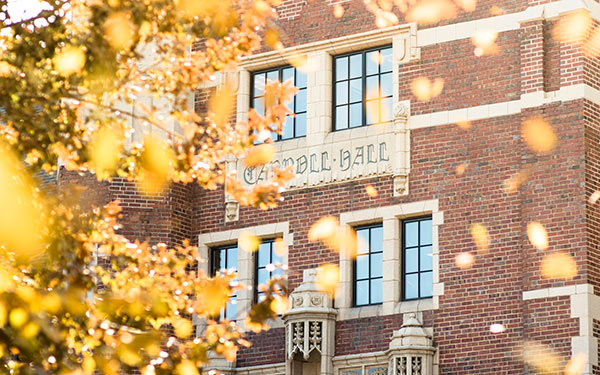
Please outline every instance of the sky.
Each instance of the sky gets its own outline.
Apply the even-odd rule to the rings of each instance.
[[[8,0],[8,11],[10,19],[13,22],[33,17],[39,13],[44,7],[44,3],[39,0]]]

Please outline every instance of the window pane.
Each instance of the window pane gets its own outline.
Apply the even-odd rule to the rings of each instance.
[[[427,245],[432,244],[432,223],[431,219],[427,220],[424,220],[420,222],[420,245]]]
[[[383,97],[387,96],[391,96],[393,92],[392,88],[393,84],[392,79],[392,75],[393,74],[390,73],[386,74],[382,74],[380,79],[381,85],[381,96]]]
[[[392,48],[388,48],[381,51],[381,60],[380,69],[382,73],[385,72],[391,72],[392,70]]]
[[[336,108],[336,124],[335,129],[343,129],[348,128],[348,106],[341,106]]]
[[[258,74],[254,75],[254,96],[260,96],[264,95],[265,79],[265,75],[263,72],[262,74]]]
[[[357,256],[356,261],[356,279],[358,280],[363,279],[367,279],[369,276],[369,256],[367,255],[360,255],[362,256]]]
[[[282,72],[282,81],[284,82],[294,78],[294,68],[284,68]]]
[[[304,113],[296,115],[296,132],[295,136],[298,137],[305,136],[306,134],[306,113]]]
[[[404,232],[405,239],[405,247],[410,247],[419,245],[418,244],[418,222],[410,222],[405,224],[405,234]]]
[[[391,97],[387,98],[381,99],[381,117],[380,121],[383,122],[387,122],[392,121],[393,117],[393,99],[394,98]]]
[[[417,272],[418,270],[418,260],[419,254],[418,248],[413,248],[411,249],[406,249],[405,252],[405,272],[408,273],[413,272]]]
[[[362,80],[360,79],[355,79],[350,81],[350,102],[361,102],[362,100]]]
[[[346,81],[342,82],[338,82],[336,85],[336,104],[344,104],[348,103],[348,83],[349,82]]]
[[[229,248],[227,251],[227,268],[233,270],[237,270],[237,248]]]
[[[307,74],[299,70],[296,70],[296,79],[295,86],[299,88],[306,88],[307,86]]]
[[[375,279],[371,280],[371,301],[369,301],[373,304],[382,302],[382,278],[377,278],[379,279]]]
[[[367,77],[366,82],[366,98],[369,99],[379,98],[378,76],[374,76],[372,77]]]
[[[406,275],[405,280],[405,299],[414,299],[419,297],[418,294],[418,274],[414,274],[410,275]]]
[[[264,269],[258,269],[258,272],[257,285],[264,284],[266,284],[270,278],[269,272]]]
[[[357,103],[355,104],[351,104],[350,107],[350,127],[357,127],[362,125],[362,103]]]
[[[285,121],[282,127],[282,139],[288,139],[293,138],[293,124],[294,120],[291,116],[287,116]]]
[[[366,118],[367,124],[374,124],[379,122],[379,100],[375,99],[375,100],[368,101],[366,105]]]
[[[229,320],[234,320],[236,319],[237,311],[237,304],[236,297],[231,297],[227,303],[226,306],[226,311],[225,318]]]
[[[361,77],[362,75],[362,54],[358,54],[350,57],[350,78],[354,78]]]
[[[432,246],[426,246],[420,248],[420,271],[428,271],[432,270]]]
[[[306,107],[307,97],[306,98],[307,90],[305,89],[301,89],[303,90],[298,91],[296,95],[296,105],[295,112],[297,113],[306,111]]]
[[[340,80],[347,79],[348,75],[348,57],[345,57],[341,58],[337,58],[336,61],[336,80]]]
[[[383,241],[382,232],[383,230],[382,226],[377,227],[371,228],[371,233],[370,246],[371,252],[383,251]]]
[[[255,98],[254,101],[253,107],[259,115],[264,116],[265,111],[264,104],[264,100],[261,96],[261,98]]]
[[[368,228],[366,229],[360,229],[356,231],[357,233],[357,254],[364,254],[369,252],[369,230]]]
[[[279,80],[279,71],[277,70],[275,71],[273,71],[267,72],[267,84],[271,84],[274,82]]]
[[[382,260],[383,254],[381,253],[371,254],[371,261],[370,268],[371,272],[370,277],[382,277]]]
[[[270,263],[270,244],[271,243],[267,242],[266,243],[262,243],[259,245],[258,254],[258,265],[259,267],[263,267]]]
[[[433,285],[432,276],[432,272],[426,272],[420,274],[420,297],[423,298],[431,297],[432,295],[432,289]]]
[[[356,305],[364,305],[369,304],[369,280],[365,280],[363,281],[358,281],[356,284],[356,292],[355,301]]]
[[[366,73],[367,75],[376,74],[379,72],[379,52],[377,51],[373,51],[366,54]]]

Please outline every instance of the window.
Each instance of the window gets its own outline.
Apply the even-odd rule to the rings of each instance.
[[[274,277],[282,277],[282,272],[281,265],[283,264],[283,260],[281,256],[277,255],[274,250],[274,240],[264,240],[259,246],[256,257],[255,289],[255,301],[261,301],[264,297],[264,293],[258,290],[258,285],[263,284],[267,284],[270,279]]]
[[[392,46],[367,50],[360,52],[336,56],[334,60],[334,76],[335,86],[333,90],[334,102],[334,130],[339,130],[393,121],[393,109]]]
[[[381,224],[364,227],[356,228],[357,238],[357,256],[354,265],[354,305],[359,306],[379,304],[383,302],[383,289],[382,285],[383,277],[382,271],[383,267],[383,228]]]
[[[403,221],[403,239],[402,243],[403,257],[403,299],[408,300],[432,297],[433,293],[432,240],[432,217],[413,219]]]
[[[265,85],[277,81],[284,82],[290,80],[299,89],[292,101],[285,104],[296,116],[287,116],[280,135],[274,132],[272,135],[272,140],[282,140],[302,137],[306,136],[307,86],[307,78],[306,74],[292,67],[283,67],[254,73],[252,74],[251,101],[251,107],[255,109],[260,115],[264,115],[265,111]]]
[[[238,259],[237,255],[238,251],[236,244],[229,246],[225,246],[216,248],[212,250],[211,262],[211,275],[214,276],[219,272],[237,272],[237,265]],[[222,319],[235,320],[237,313],[237,293],[233,293],[229,298],[225,308],[221,310],[220,318]]]

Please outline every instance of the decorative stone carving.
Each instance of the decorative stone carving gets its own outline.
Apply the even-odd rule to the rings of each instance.
[[[238,221],[239,219],[239,203],[235,201],[230,201],[225,203],[225,222],[229,222]]]
[[[335,324],[336,310],[332,308],[333,304],[331,296],[320,291],[315,284],[316,276],[316,269],[304,270],[304,281],[289,295],[292,301],[292,307],[283,317],[286,327],[286,367],[288,375],[292,373],[294,361],[298,359],[298,355],[302,356],[301,360],[308,361],[314,351],[320,354],[320,361],[321,375],[333,375],[333,366],[331,360],[334,354],[335,336]]]
[[[404,126],[407,124],[408,118],[410,113],[410,109],[408,107],[408,103],[406,102],[399,102],[395,104],[394,113],[394,120],[397,125]]]
[[[394,332],[389,346],[388,355],[391,373],[394,375],[433,375],[433,358],[435,351],[432,340],[423,327],[416,314],[412,313],[405,315],[404,323],[400,329]]]

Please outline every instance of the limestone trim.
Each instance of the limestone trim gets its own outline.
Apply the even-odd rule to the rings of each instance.
[[[235,373],[241,375],[281,375],[285,374],[285,363],[281,362],[283,363],[254,366],[248,367],[240,367],[235,369]]]
[[[236,121],[241,122],[247,121],[250,104],[251,71],[289,64],[290,59],[305,58],[306,64],[298,69],[305,70],[307,75],[307,88],[306,137],[275,142],[276,154],[274,160],[264,167],[247,168],[238,160],[236,170],[244,184],[251,186],[270,177],[273,168],[292,165],[296,176],[288,185],[287,189],[301,189],[315,186],[386,175],[394,175],[394,196],[406,195],[410,159],[410,135],[406,125],[410,115],[410,101],[399,101],[399,65],[420,59],[420,51],[416,46],[416,24],[405,24],[382,30],[376,30],[288,48],[281,52],[268,52],[247,57],[240,64],[237,74],[237,104]],[[332,101],[333,81],[333,55],[380,46],[392,44],[393,109],[392,120],[385,124],[333,131]]]
[[[341,253],[340,258],[340,287],[336,299],[335,305],[338,309],[338,319],[343,320],[429,310],[439,308],[439,296],[444,295],[444,283],[440,283],[439,272],[439,228],[444,222],[443,212],[439,210],[439,203],[437,199],[421,201],[347,212],[340,214],[340,224],[355,226],[379,222],[383,223],[383,303],[379,305],[356,307],[352,307],[353,273],[353,260]],[[432,227],[433,285],[433,297],[414,301],[401,301],[401,268],[402,264],[400,224],[401,220],[425,215],[432,215]]]
[[[600,105],[600,90],[585,84],[579,84],[575,85],[567,86],[562,87],[558,90],[550,92],[539,91],[522,95],[520,100],[517,100],[464,108],[447,111],[441,111],[428,114],[410,116],[408,123],[409,130],[452,124],[462,121],[473,121],[489,119],[505,116],[520,114],[523,109],[542,106],[553,103],[574,101],[576,100],[585,99],[595,104]]]
[[[594,294],[594,286],[588,283],[561,287],[556,287],[533,290],[523,292],[523,301],[551,298],[561,296],[570,296],[570,317],[579,319],[579,335],[571,338],[571,355],[579,353],[586,353],[588,361],[582,373],[584,375],[593,375],[592,366],[599,366],[598,350],[599,339],[593,336],[593,320],[600,320],[600,296]]]
[[[360,371],[360,374],[364,375],[368,375],[368,369],[375,367],[378,368],[385,368],[388,375],[389,373],[387,356],[386,352],[380,351],[377,352],[363,353],[339,356],[335,356],[332,360],[333,364],[333,375],[347,375],[354,374],[359,375],[357,371]]]
[[[282,238],[285,243],[289,246],[293,246],[293,234],[289,229],[289,222],[273,223],[218,232],[205,233],[198,236],[198,249],[200,257],[199,264],[199,269],[209,275],[209,265],[210,249],[219,246],[237,243],[240,234],[244,231],[248,231],[262,239]],[[237,305],[238,317],[237,321],[238,325],[242,326],[244,317],[250,309],[253,303],[254,295],[253,289],[254,283],[255,254],[238,249],[238,279],[239,283],[248,287],[238,290]],[[270,323],[272,328],[283,327],[282,319],[278,318]],[[284,259],[284,264],[288,263],[287,253]],[[284,271],[284,277],[288,276]]]

